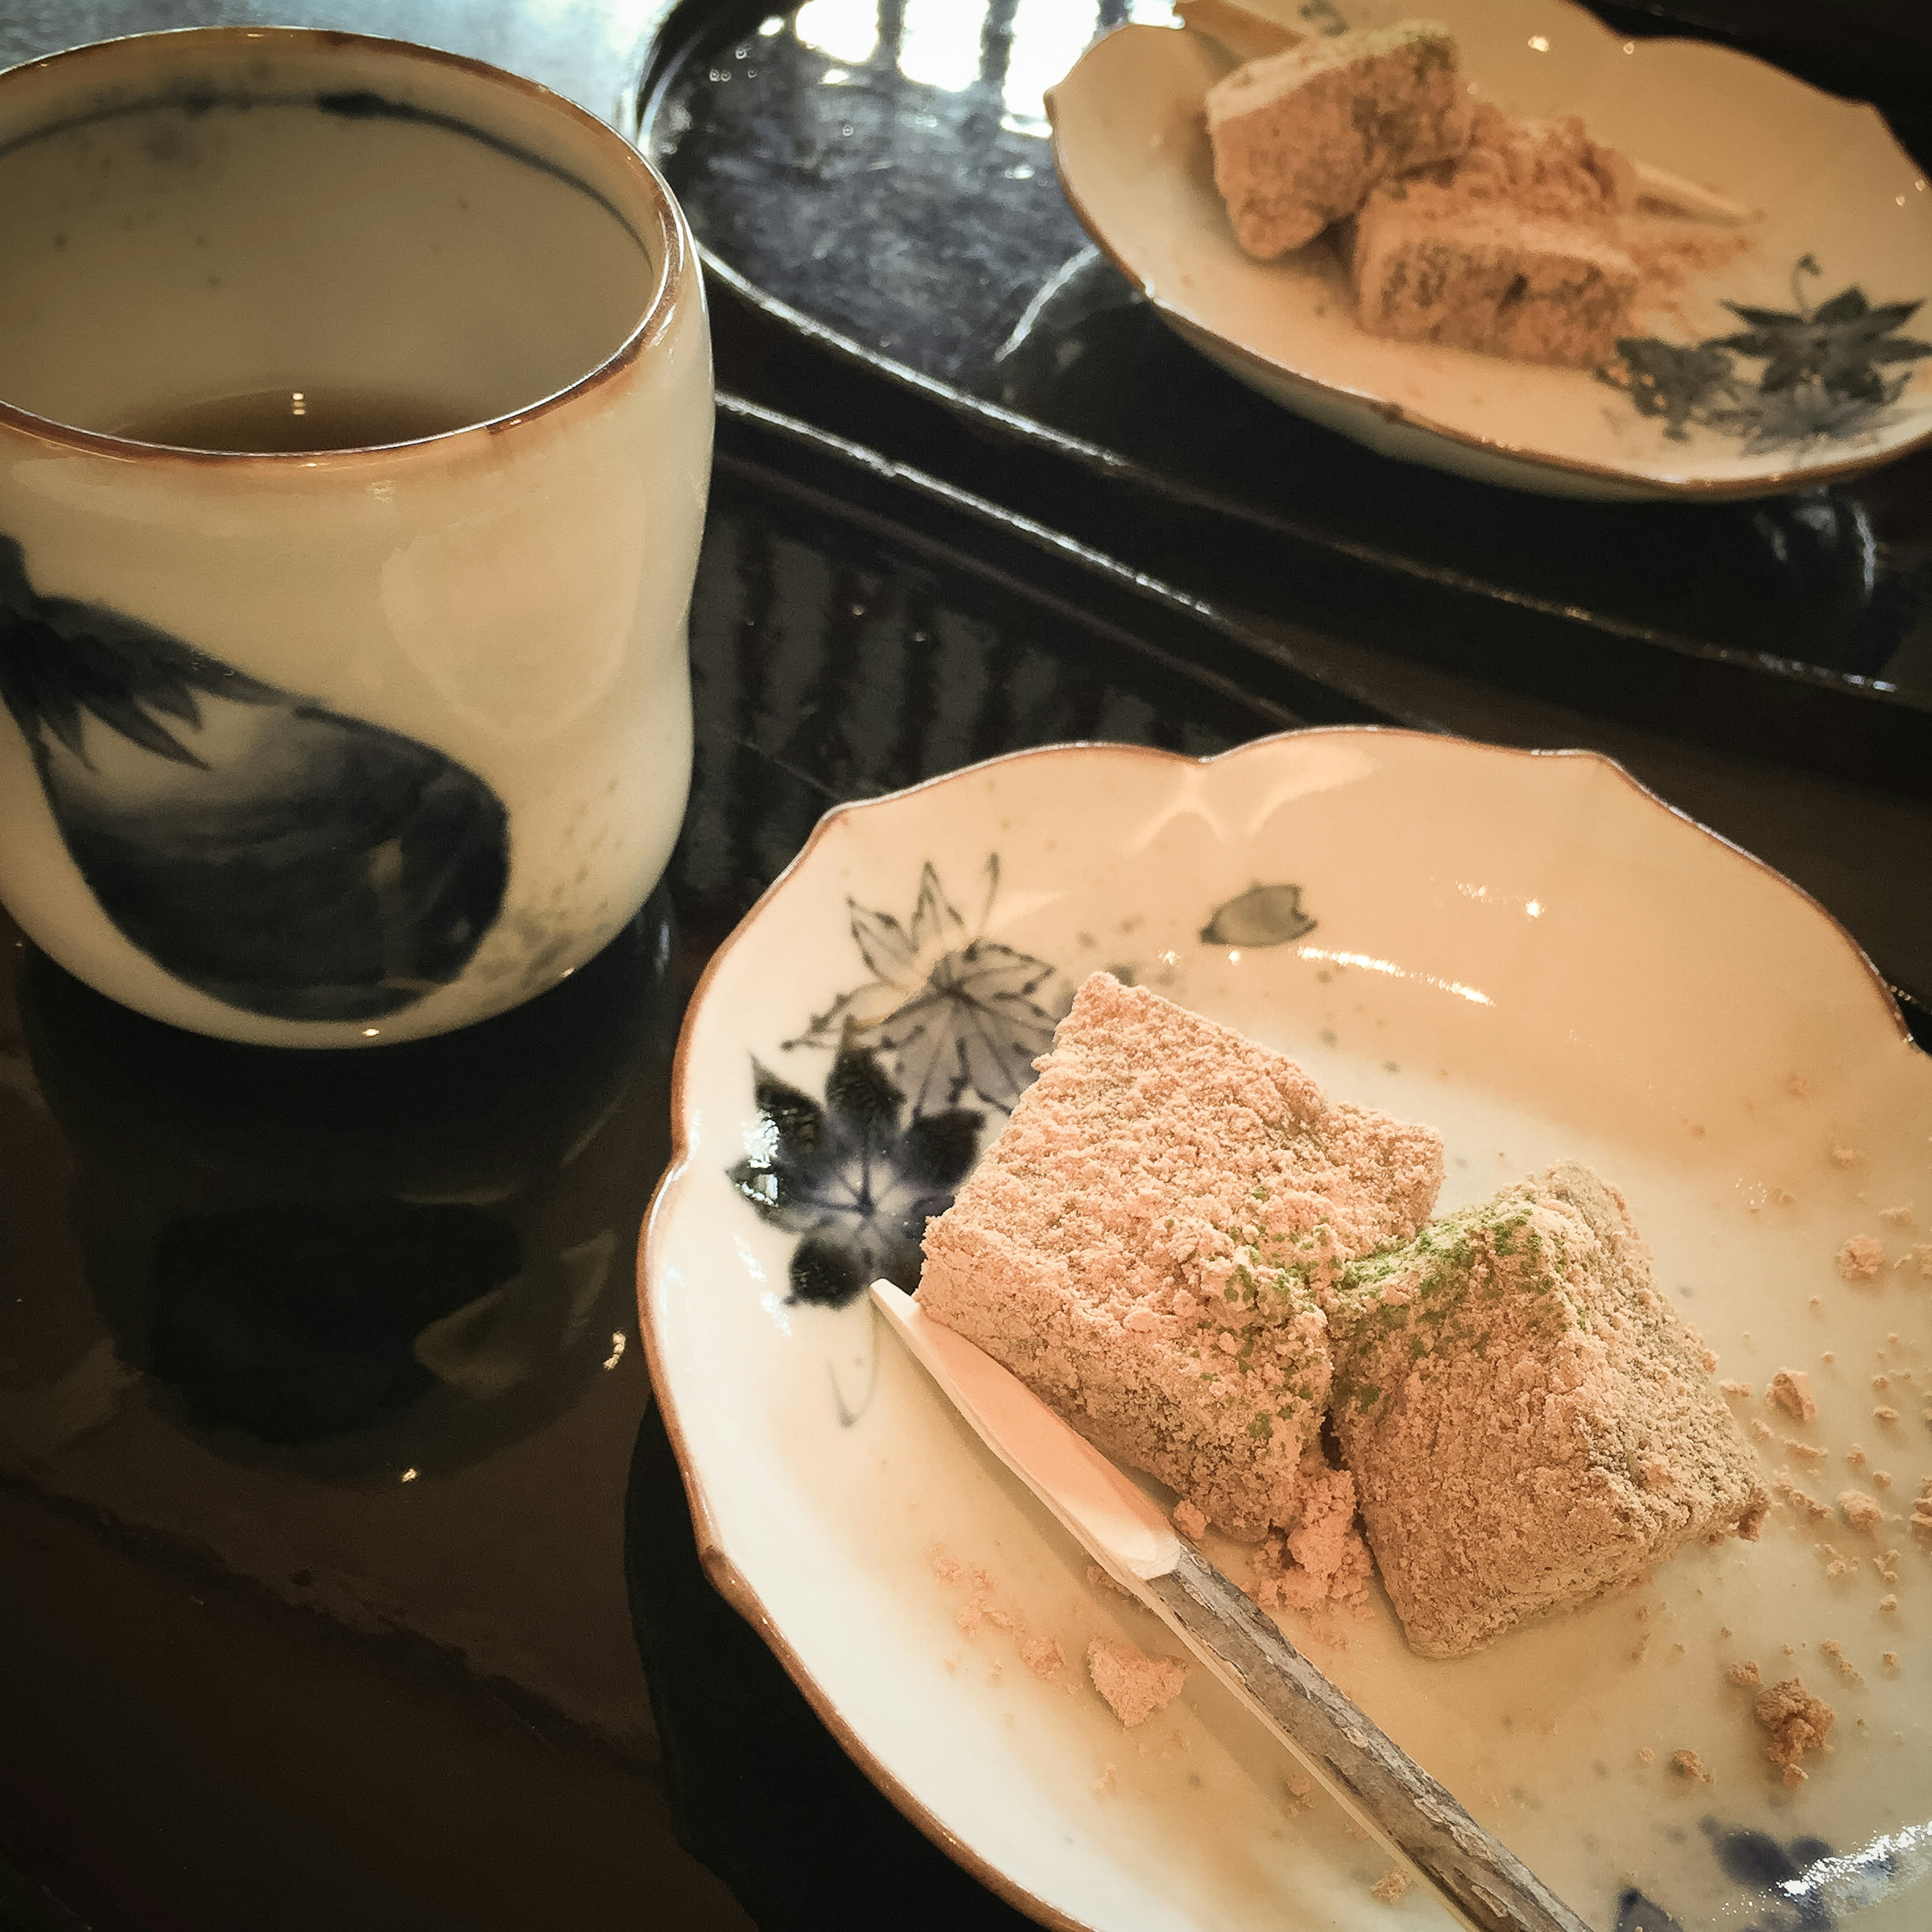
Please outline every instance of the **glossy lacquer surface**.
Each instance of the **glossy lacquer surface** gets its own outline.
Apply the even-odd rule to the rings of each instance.
[[[1846,729],[1877,734],[1857,755],[1864,768],[1907,784],[1932,735],[1932,620],[1926,602],[1932,472],[1924,454],[1858,480],[1742,504],[1584,506],[1546,500],[1395,463],[1255,399],[1246,388],[1180,343],[1087,238],[1056,182],[1041,96],[1098,32],[1168,16],[1164,4],[952,6],[938,0],[815,0],[782,14],[706,4],[680,8],[657,38],[640,109],[648,148],[679,192],[716,272],[757,307],[886,382],[943,400],[990,434],[1048,449],[1163,498],[1178,516],[1205,506],[1202,525],[1232,521],[1228,549],[1310,549],[1408,596],[1442,596],[1469,629],[1449,655],[1480,674],[1521,676],[1501,635],[1534,626],[1545,686],[1564,698],[1663,679],[1693,695],[1679,726],[1720,740],[1742,713],[1794,708],[1793,755],[1815,764]],[[1844,82],[1816,49],[1766,38],[1798,71]],[[1907,142],[1924,142],[1904,88],[1892,120]]]

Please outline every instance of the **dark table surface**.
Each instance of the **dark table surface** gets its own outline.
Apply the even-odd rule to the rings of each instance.
[[[826,809],[1011,748],[1080,736],[1152,742],[1200,754],[1297,724],[1390,718],[1515,744],[1592,745],[1815,892],[1900,986],[1932,989],[1932,818],[1922,788],[1868,783],[1669,728],[1669,718],[1557,699],[1506,670],[1394,649],[1330,603],[1202,609],[1227,583],[1156,506],[1047,452],[1024,456],[722,298],[714,311],[722,389],[718,464],[692,622],[698,748],[690,816],[665,882],[621,940],[563,988],[519,1012],[448,1040],[358,1056],[280,1054],[193,1040],[112,1007],[35,952],[0,915],[0,1925],[20,1928],[869,1925],[1011,1922],[853,1772],[761,1645],[705,1583],[636,1337],[632,1253],[668,1144],[669,1063],[682,1008],[706,958]],[[278,7],[190,0],[15,0],[0,8],[0,63],[134,28],[268,18],[407,35],[501,62],[621,122],[662,8],[652,0],[316,0]],[[1802,40],[1809,12],[1791,7],[1774,23]]]

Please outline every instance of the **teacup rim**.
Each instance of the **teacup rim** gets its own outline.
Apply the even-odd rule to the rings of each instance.
[[[607,139],[622,150],[622,161],[638,178],[657,224],[662,248],[654,288],[637,322],[610,355],[562,388],[512,411],[421,438],[314,451],[209,451],[158,444],[61,422],[0,398],[0,425],[41,441],[121,460],[147,464],[332,466],[442,450],[466,436],[498,436],[567,405],[619,376],[669,331],[680,289],[690,275],[696,252],[686,220],[668,184],[642,152],[615,127],[545,84],[488,62],[407,39],[334,28],[246,22],[159,28],[110,36],[0,69],[0,86],[72,61],[98,58],[134,44],[171,41],[307,43],[319,48],[362,50],[448,68],[560,111],[594,139]]]

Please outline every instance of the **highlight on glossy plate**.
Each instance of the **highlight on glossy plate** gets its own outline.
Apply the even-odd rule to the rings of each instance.
[[[1919,308],[1932,294],[1932,188],[1873,108],[1830,96],[1746,55],[1689,40],[1624,40],[1568,0],[1192,0],[1189,27],[1129,24],[1096,42],[1048,98],[1062,186],[1094,241],[1183,337],[1264,396],[1393,457],[1542,493],[1606,498],[1761,494],[1882,463],[1932,436],[1932,336]],[[1242,23],[1280,20],[1311,44],[1347,30],[1381,29],[1418,15],[1448,28],[1466,98],[1522,122],[1574,117],[1636,170],[1616,232],[1576,246],[1630,284],[1610,353],[1588,351],[1570,367],[1369,332],[1348,258],[1367,290],[1378,259],[1345,224],[1270,260],[1244,252],[1216,187],[1203,100],[1254,47]]]
[[[1568,1157],[1617,1184],[1655,1256],[1657,1285],[1716,1352],[1716,1372],[1777,1498],[1759,1540],[1694,1545],[1615,1593],[1447,1661],[1412,1652],[1378,1583],[1364,1604],[1275,1612],[1289,1637],[1599,1932],[1921,1926],[1932,1906],[1932,1068],[1845,933],[1790,884],[1664,806],[1608,761],[1369,730],[1332,730],[1268,739],[1210,760],[1102,745],[1026,752],[832,814],[717,957],[686,1020],[675,1108],[680,1152],[652,1209],[640,1286],[654,1379],[686,1474],[710,1574],[762,1626],[848,1749],[953,1854],[1048,1922],[1104,1928],[1372,1928],[1448,1922],[1433,1900],[1389,1883],[1386,1863],[1202,1670],[1130,1730],[1096,1690],[1088,1658],[1177,1649],[1153,1617],[1111,1589],[879,1326],[863,1288],[878,1274],[912,1286],[922,1232],[1009,1115],[1079,982],[1103,967],[1292,1056],[1334,1097],[1437,1127],[1447,1147],[1442,1214]],[[1788,1783],[1759,1700],[1794,1678],[1836,1719]],[[1210,1556],[1238,1582],[1255,1552],[1209,1534]]]

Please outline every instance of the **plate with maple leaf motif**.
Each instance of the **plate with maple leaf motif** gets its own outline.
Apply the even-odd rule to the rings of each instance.
[[[1471,92],[1514,115],[1581,117],[1591,135],[1749,214],[1738,226],[1671,215],[1646,202],[1623,220],[1622,244],[1647,270],[1616,353],[1600,368],[1562,368],[1370,335],[1359,327],[1343,259],[1325,236],[1274,261],[1255,261],[1238,248],[1214,184],[1202,100],[1236,60],[1204,32],[1130,24],[1095,44],[1048,96],[1061,185],[1094,242],[1180,336],[1262,394],[1390,456],[1543,494],[1600,498],[1753,496],[1819,484],[1894,459],[1932,438],[1932,190],[1874,108],[1831,96],[1750,56],[1702,42],[1624,39],[1570,0],[1446,0],[1426,10],[1454,32]],[[1384,26],[1412,11],[1402,0],[1242,0],[1304,33]]]
[[[1094,1694],[1083,1660],[1094,1638],[1172,1649],[1150,1615],[1090,1580],[1084,1555],[983,1448],[875,1318],[864,1287],[878,1274],[914,1286],[922,1234],[1008,1116],[1080,982],[1106,968],[1291,1054],[1334,1096],[1436,1126],[1446,1150],[1442,1214],[1568,1157],[1618,1184],[1656,1257],[1656,1282],[1705,1336],[1778,1499],[1759,1541],[1691,1547],[1617,1593],[1446,1662],[1414,1655],[1378,1586],[1365,1609],[1276,1612],[1294,1642],[1600,1932],[1908,1932],[1932,1912],[1932,1076],[1868,961],[1813,901],[1590,754],[1532,754],[1397,731],[1336,728],[1264,739],[1210,760],[1103,744],[1025,752],[832,814],[712,961],[686,1016],[673,1084],[674,1158],[655,1199],[639,1261],[642,1330],[708,1575],[764,1634],[844,1746],[910,1818],[968,1868],[1045,1924],[1109,1932],[1396,1932],[1450,1922],[1429,1896],[1378,1897],[1387,1868],[1204,1672],[1131,1732]],[[1754,1714],[1759,1690],[1795,1677],[1836,1709],[1832,1744],[1788,1789]],[[1816,1412],[1802,1420],[1769,1400],[1778,1370],[1808,1375]],[[1252,1552],[1210,1534],[1209,1554],[1239,1581]]]

